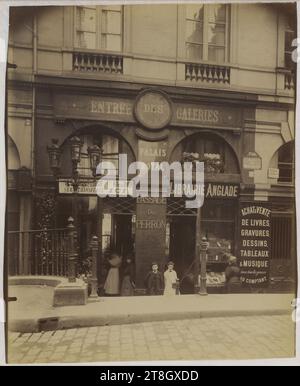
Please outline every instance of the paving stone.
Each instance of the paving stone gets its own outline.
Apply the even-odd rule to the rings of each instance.
[[[225,318],[199,319],[161,322],[143,323],[119,326],[110,326],[83,328],[31,334],[9,334],[8,358],[10,363],[59,363],[117,361],[173,360],[230,359],[289,358],[294,355],[294,325],[289,317],[283,315],[279,316]]]

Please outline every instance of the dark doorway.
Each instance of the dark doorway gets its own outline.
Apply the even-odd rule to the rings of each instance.
[[[195,216],[181,216],[175,217],[175,216],[170,219],[170,249],[169,257],[174,261],[177,274],[180,281],[180,290],[182,294],[193,293],[194,291],[193,264],[195,256],[195,234],[196,220]]]

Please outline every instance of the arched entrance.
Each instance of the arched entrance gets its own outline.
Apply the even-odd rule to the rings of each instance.
[[[135,200],[130,197],[110,197],[99,200],[94,189],[86,189],[86,191],[79,191],[76,200],[76,215],[78,223],[79,239],[79,257],[78,272],[84,274],[89,269],[88,264],[88,259],[91,255],[90,244],[93,235],[97,235],[98,238],[102,237],[102,255],[104,258],[98,262],[100,279],[100,286],[102,284],[106,275],[106,263],[105,255],[111,251],[115,251],[123,256],[133,251],[134,247],[134,242]],[[97,145],[102,149],[102,159],[113,163],[118,172],[119,166],[119,154],[126,154],[128,163],[134,162],[135,158],[134,154],[128,143],[120,136],[106,128],[96,126],[92,126],[78,131],[72,135],[80,138],[82,142],[81,158],[78,167],[80,184],[87,186],[94,183],[95,179],[90,168],[88,149],[90,146]],[[67,194],[61,190],[57,201],[57,215],[58,227],[64,227],[68,217],[74,210],[74,195]],[[71,174],[71,167],[69,141],[72,137],[69,137],[63,144],[61,148],[62,152],[61,157],[61,170],[62,178],[68,178]]]
[[[185,199],[172,197],[168,199],[167,214],[167,246],[169,258],[175,261],[176,270],[181,281],[181,293],[190,293],[194,292],[195,272],[195,253],[196,240],[205,236],[208,240],[210,245],[208,252],[208,286],[219,292],[224,284],[224,272],[226,264],[225,254],[229,252],[235,253],[236,245],[236,229],[235,225],[237,213],[238,195],[231,196],[224,194],[226,187],[233,187],[238,190],[240,179],[240,170],[237,157],[230,145],[220,136],[207,132],[189,135],[175,147],[170,157],[170,162],[181,161],[189,154],[205,162],[205,192],[212,191],[221,192],[214,195],[207,194],[203,206],[198,213],[201,219],[200,228],[196,227],[197,209],[185,209]],[[197,229],[201,233],[197,236]]]

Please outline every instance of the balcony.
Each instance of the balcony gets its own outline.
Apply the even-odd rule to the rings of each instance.
[[[185,66],[185,80],[213,83],[217,83],[230,84],[230,67],[217,65],[194,63],[187,63]]]
[[[292,70],[287,70],[287,72],[285,74],[284,84],[284,88],[290,90],[294,90],[295,88],[295,72]]]
[[[84,72],[104,73],[108,74],[123,74],[123,57],[119,55],[109,54],[88,53],[80,52],[73,52],[73,71]]]

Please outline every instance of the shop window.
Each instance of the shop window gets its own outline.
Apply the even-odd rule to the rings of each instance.
[[[280,183],[284,183],[293,184],[294,182],[295,160],[295,156],[294,141],[292,141],[282,146],[278,151],[278,161],[279,177],[278,182]]]
[[[188,60],[195,61],[207,61],[221,63],[228,61],[229,21],[229,12],[230,6],[225,4],[209,4],[205,5],[201,4],[190,4],[186,6],[186,56]]]
[[[122,51],[122,31],[123,27],[122,16],[122,6],[114,6],[110,5],[104,6],[91,6],[85,5],[85,6],[76,6],[76,46],[80,48],[93,49],[102,49],[110,51]]]
[[[182,161],[184,158],[184,154],[192,154],[197,156],[200,161],[203,160],[206,168],[214,162],[212,161],[216,159],[221,161],[216,171],[219,173],[235,174],[239,174],[239,168],[237,159],[233,151],[225,141],[219,137],[214,135],[208,134],[203,135],[195,134],[196,135],[189,136],[178,145],[173,152],[171,158],[171,162],[176,161]]]

